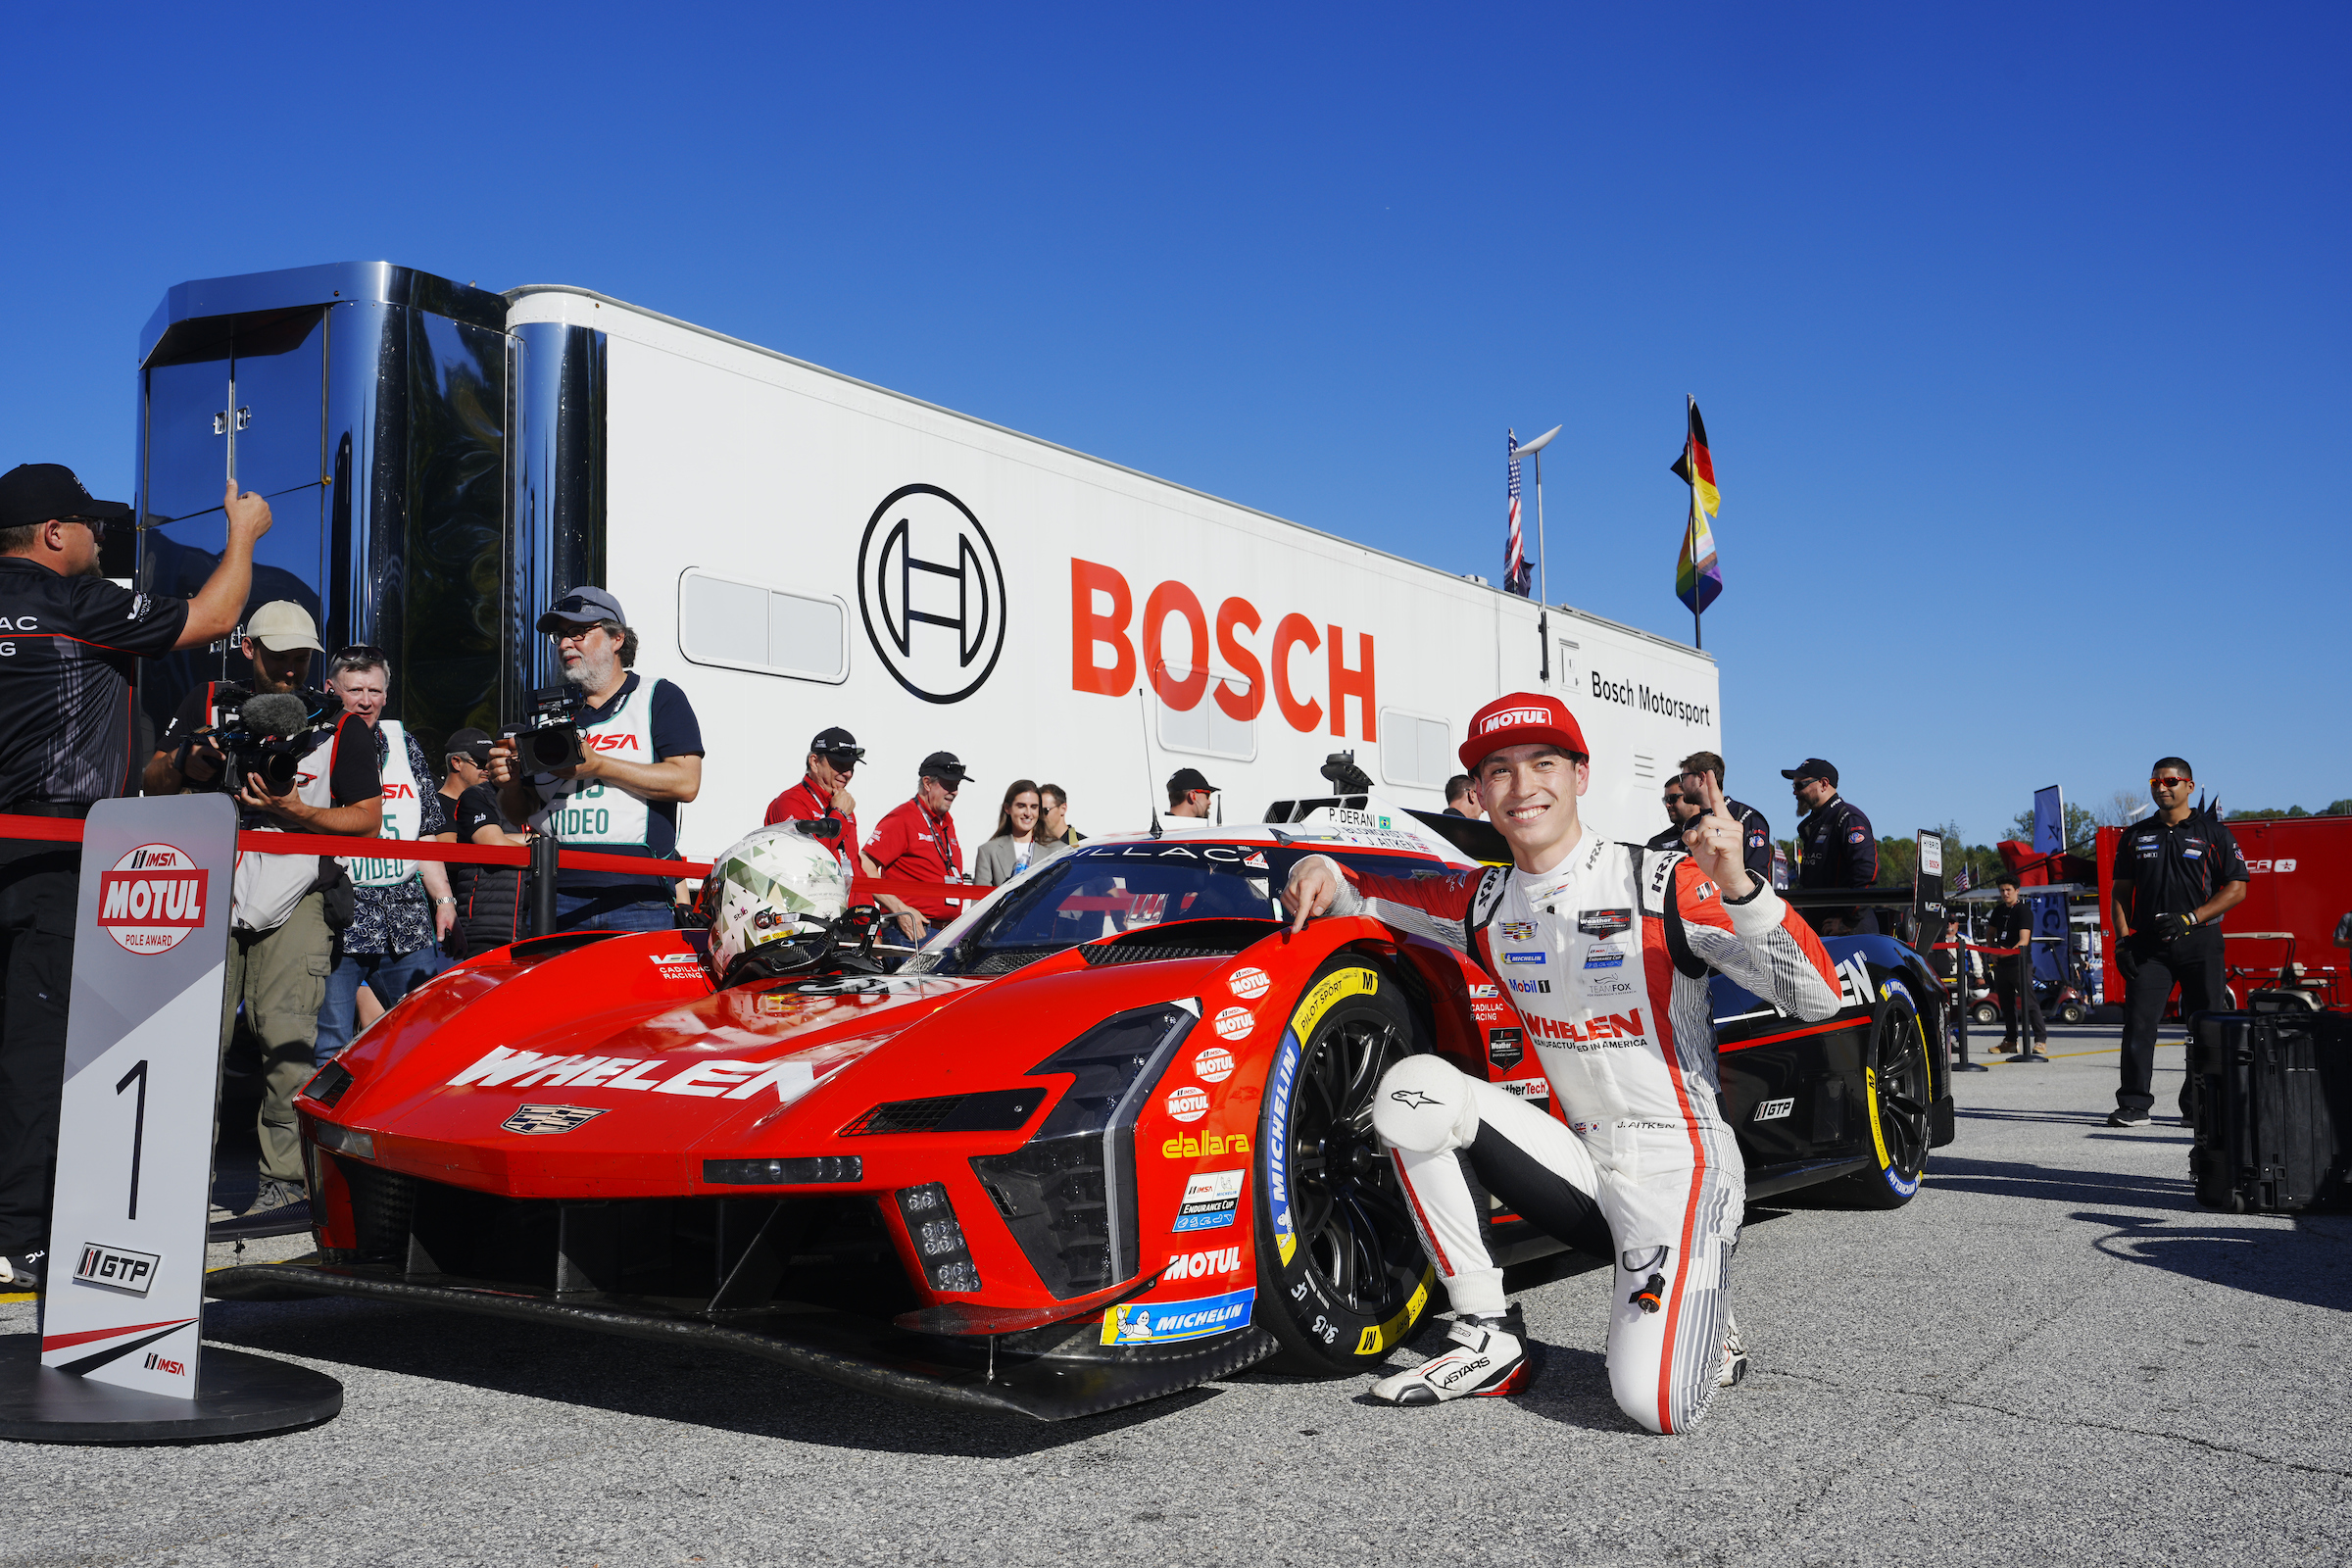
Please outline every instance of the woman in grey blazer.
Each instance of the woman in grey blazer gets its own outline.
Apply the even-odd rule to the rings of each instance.
[[[1030,779],[1017,779],[1005,790],[996,833],[979,848],[975,856],[972,879],[976,885],[998,887],[1068,847],[1043,840],[1038,834],[1042,804],[1038,785]]]

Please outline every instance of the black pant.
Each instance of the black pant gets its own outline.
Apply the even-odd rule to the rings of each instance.
[[[0,1253],[18,1255],[46,1244],[50,1216],[61,1100],[81,852],[77,845],[23,840],[0,840]]]
[[[2021,1034],[2021,1015],[2025,1030],[2034,1044],[2046,1043],[2046,1028],[2035,989],[2029,978],[2021,985],[2017,970],[2017,960],[2000,960],[1996,967],[1994,988],[1996,1000],[2004,1022],[2004,1044],[2016,1041]]]
[[[2222,933],[2208,928],[2167,944],[2137,932],[2130,939],[2130,951],[2138,960],[2137,971],[2128,979],[2121,1046],[2121,1082],[2116,1099],[2119,1110],[2145,1112],[2153,1106],[2151,1084],[2156,1036],[2172,992],[2179,987],[2182,1020],[2197,1012],[2227,1006]],[[2183,1116],[2187,1115],[2185,1075],[2180,1103]]]

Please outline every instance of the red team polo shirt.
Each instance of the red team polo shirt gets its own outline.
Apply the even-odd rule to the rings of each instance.
[[[937,883],[962,880],[960,848],[951,816],[931,817],[917,797],[894,808],[881,819],[865,848],[884,877]],[[932,921],[949,921],[960,913],[960,906],[939,899],[914,898],[904,902]]]
[[[831,847],[846,875],[854,882],[860,870],[857,858],[858,825],[854,812],[835,811],[827,795],[812,778],[806,775],[799,784],[789,787],[771,801],[766,809],[762,825],[773,825],[790,820],[816,820],[829,814],[837,816],[844,822],[843,834],[833,841]]]

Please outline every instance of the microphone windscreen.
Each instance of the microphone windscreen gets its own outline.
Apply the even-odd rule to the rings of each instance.
[[[247,730],[259,734],[281,737],[297,734],[309,726],[309,707],[301,698],[288,693],[270,693],[255,697],[244,703],[239,710],[240,722]]]

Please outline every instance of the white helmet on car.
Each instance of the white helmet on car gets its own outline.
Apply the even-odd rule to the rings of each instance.
[[[834,946],[837,922],[847,907],[850,889],[847,876],[832,851],[809,838],[793,823],[758,829],[718,855],[703,890],[703,905],[710,919],[710,964],[723,985],[743,979],[807,971],[821,962]]]

